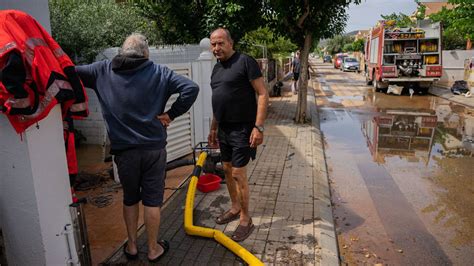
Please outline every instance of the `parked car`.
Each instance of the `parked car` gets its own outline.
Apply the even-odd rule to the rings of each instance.
[[[334,61],[334,68],[336,68],[337,69],[341,67],[343,61],[343,57],[344,58],[348,56],[344,54],[336,54]]]
[[[341,68],[342,71],[354,71],[359,72],[359,63],[357,59],[352,57],[345,57],[344,59],[343,57],[343,62]]]
[[[330,55],[325,55],[323,58],[323,63],[331,63],[332,61],[332,59]]]

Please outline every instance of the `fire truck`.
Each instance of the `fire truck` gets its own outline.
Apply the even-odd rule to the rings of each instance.
[[[439,80],[442,75],[441,40],[441,26],[439,22],[433,23],[427,20],[420,20],[415,27],[407,28],[401,28],[397,27],[394,21],[380,21],[376,27],[372,28],[367,38],[365,46],[365,65],[366,81],[367,85],[373,85],[376,91],[386,91],[388,86],[392,84],[411,88],[415,91],[421,93],[426,93],[433,82]]]

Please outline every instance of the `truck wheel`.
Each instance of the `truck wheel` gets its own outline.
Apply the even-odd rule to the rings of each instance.
[[[418,93],[422,95],[426,95],[428,92],[429,88],[428,86],[428,88],[422,87],[421,86],[418,90]]]
[[[379,85],[377,80],[375,78],[373,81],[372,79],[372,84],[375,92],[379,92]]]
[[[427,94],[432,85],[432,82],[420,82],[418,85],[418,93],[423,95]]]
[[[382,82],[375,79],[374,78],[373,83],[374,91],[377,92],[383,92],[385,93],[387,91],[388,87],[388,82],[387,84]]]
[[[373,80],[369,79],[369,75],[366,71],[365,76],[366,85],[372,85],[372,81]]]

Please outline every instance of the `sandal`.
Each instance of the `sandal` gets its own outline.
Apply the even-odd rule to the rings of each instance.
[[[153,259],[148,258],[148,261],[151,263],[155,263],[157,262],[166,254],[170,247],[169,242],[165,240],[161,240],[157,242],[163,249],[163,253],[160,254],[160,255]]]
[[[238,213],[234,214],[229,210],[228,210],[215,219],[215,222],[218,224],[225,224],[235,220],[239,218],[240,214],[240,210]]]
[[[234,232],[232,236],[232,240],[237,241],[235,242],[240,242],[246,239],[253,231],[255,227],[252,222],[252,221],[251,217],[247,226],[239,225]]]
[[[138,251],[136,254],[132,254],[127,251],[128,244],[125,244],[123,248],[123,251],[125,255],[128,260],[134,260],[138,259]]]

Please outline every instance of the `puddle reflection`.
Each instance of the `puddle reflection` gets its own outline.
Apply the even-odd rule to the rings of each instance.
[[[361,127],[374,161],[381,163],[385,162],[385,156],[413,157],[428,164],[432,156],[437,158],[473,156],[474,150],[474,119],[473,110],[465,107],[453,104],[445,100],[433,97],[419,97],[415,101],[407,97],[396,97],[378,94],[367,98],[372,101],[376,114],[363,123]]]
[[[350,228],[339,223],[339,228],[345,241],[352,243],[352,252],[367,247],[383,255],[387,262],[403,264],[416,261],[416,258],[429,261],[429,253],[435,250],[446,253],[446,257],[440,256],[440,261],[450,261],[455,264],[463,264],[473,260],[474,237],[474,177],[474,110],[431,96],[403,97],[369,92],[363,99],[366,103],[355,109],[332,108],[332,105],[320,107],[321,128],[325,135],[328,164],[331,170],[330,176],[333,182],[335,209],[334,213],[338,219],[353,220],[350,213],[345,208],[365,219],[363,224],[355,228]],[[389,243],[393,238],[405,251],[403,259],[396,253],[384,249],[385,233]],[[384,231],[377,234],[378,239],[363,237],[371,231],[380,229],[382,223]],[[409,230],[414,238],[411,242],[403,237]],[[350,238],[355,236],[360,239],[357,243],[351,242]],[[395,219],[393,213],[398,214]],[[350,97],[342,97],[337,100]]]

